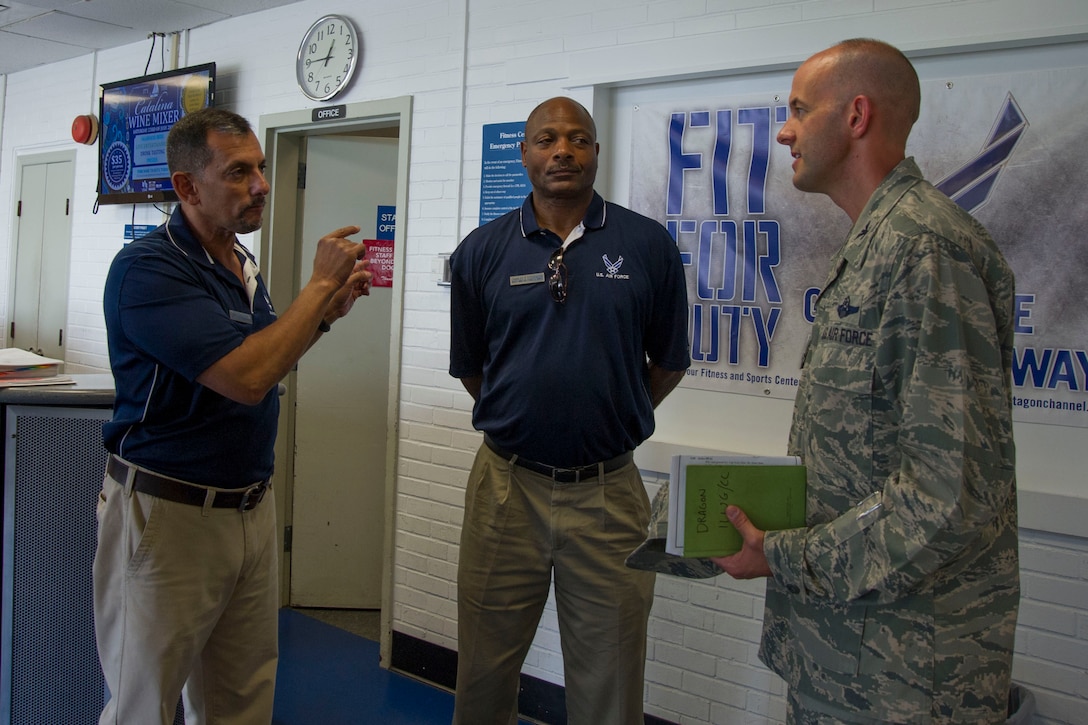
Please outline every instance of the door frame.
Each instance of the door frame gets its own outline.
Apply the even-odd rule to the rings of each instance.
[[[381,665],[386,668],[391,660],[393,589],[393,559],[395,528],[397,454],[399,442],[400,375],[403,313],[407,203],[412,96],[342,105],[340,118],[329,121],[314,121],[318,107],[260,116],[258,131],[271,171],[268,211],[263,228],[254,235],[254,247],[274,305],[285,310],[297,295],[299,262],[296,240],[298,208],[298,167],[306,137],[397,126],[398,130],[398,152],[396,194],[397,221],[394,238],[394,255],[388,387],[384,530],[382,560],[382,596],[380,638]],[[293,501],[292,481],[296,391],[295,372],[285,378],[275,455],[277,464],[272,483],[283,495],[277,497],[277,516],[281,542],[286,526],[291,526]],[[289,601],[291,555],[281,551],[280,574],[280,602]]]
[[[73,173],[73,187],[67,191],[70,200],[74,198],[74,189],[77,155],[74,150],[57,150],[17,154],[15,160],[15,171],[13,183],[10,237],[11,241],[8,259],[7,323],[4,327],[2,337],[5,347],[10,346],[13,341],[10,332],[10,323],[14,319],[17,267],[21,218],[17,212],[22,188],[24,167],[61,162],[71,162]],[[71,251],[72,237],[71,230],[72,210],[69,209],[69,229],[67,242],[68,256],[67,284],[65,289],[66,307],[71,305]],[[67,335],[61,349],[67,351]]]

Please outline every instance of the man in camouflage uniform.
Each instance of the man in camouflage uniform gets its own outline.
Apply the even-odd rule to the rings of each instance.
[[[1011,409],[1013,274],[984,227],[923,179],[913,159],[905,158],[906,139],[918,114],[920,91],[914,68],[898,50],[874,40],[844,41],[810,58],[796,71],[791,92],[791,116],[777,137],[793,155],[794,185],[801,190],[827,194],[855,222],[845,243],[832,259],[830,274],[819,298],[795,407],[789,452],[801,456],[808,471],[807,528],[763,533],[733,506],[727,512],[746,540],[741,553],[714,561],[736,578],[769,576],[760,659],[787,681],[790,723],[1002,723],[1006,718],[1019,591],[1016,494]]]

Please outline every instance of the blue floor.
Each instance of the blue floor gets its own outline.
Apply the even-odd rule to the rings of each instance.
[[[377,725],[449,725],[453,709],[453,694],[379,667],[379,644],[288,609],[281,609],[280,614],[280,654],[273,720],[273,725]]]

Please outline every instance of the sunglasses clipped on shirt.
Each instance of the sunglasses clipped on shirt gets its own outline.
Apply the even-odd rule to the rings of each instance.
[[[551,273],[548,279],[549,290],[554,301],[558,303],[564,303],[567,297],[568,281],[568,274],[567,269],[563,261],[563,257],[565,249],[561,246],[553,252],[548,262],[548,268]]]

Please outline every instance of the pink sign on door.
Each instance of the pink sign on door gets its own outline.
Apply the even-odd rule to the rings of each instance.
[[[367,248],[365,258],[371,261],[371,271],[373,272],[372,287],[391,287],[393,276],[394,252],[394,240],[364,240]]]

